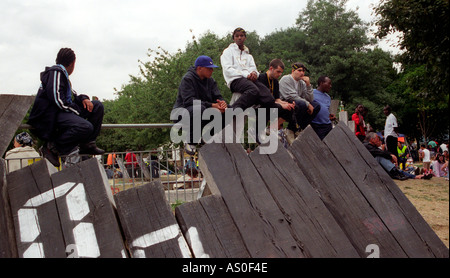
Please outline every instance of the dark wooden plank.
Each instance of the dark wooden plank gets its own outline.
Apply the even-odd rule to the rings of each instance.
[[[96,158],[91,159],[81,162],[54,174],[51,177],[54,188],[59,215],[66,245],[71,257],[126,257],[127,255],[120,229],[115,213],[115,205],[105,171]]]
[[[211,195],[192,202],[186,203],[181,205],[176,208],[176,217],[182,231],[193,253],[194,257],[211,258],[249,258],[249,254],[241,237],[221,197],[215,195]]]
[[[221,195],[246,245],[251,257],[262,257],[266,258],[275,257],[305,257],[298,242],[293,238],[289,231],[289,225],[265,186],[262,179],[240,144],[222,144],[212,143],[202,147],[199,152],[199,165],[212,193]]]
[[[7,175],[7,186],[8,192],[14,224],[16,242],[19,257],[43,257],[47,258],[58,257],[66,257],[66,245],[64,241],[59,221],[58,211],[55,200],[50,175],[57,170],[46,160],[41,160],[28,167],[12,172]]]
[[[153,180],[152,179],[149,169],[149,166],[146,165],[143,159],[143,158],[142,154],[138,154],[137,157],[138,163],[140,168],[142,172],[144,177],[149,180]]]
[[[21,123],[33,102],[35,98],[34,96],[14,95],[0,95],[0,157],[4,157],[3,156],[17,129]]]
[[[297,163],[310,182],[319,193],[327,207],[346,234],[358,252],[363,257],[369,255],[366,251],[367,247],[373,244],[380,250],[380,257],[407,257],[404,251],[383,222],[348,175],[326,145],[320,140],[312,128],[308,126],[299,136],[289,149],[294,156]]]
[[[138,258],[186,258],[191,256],[188,246],[184,238],[167,201],[161,184],[158,180],[139,187],[132,188],[118,193],[114,195],[117,207],[117,210],[131,256]]]
[[[448,257],[449,254],[448,249],[422,217],[400,189],[379,164],[346,126],[341,123],[330,133],[330,138],[326,138],[323,142],[327,145],[355,183],[368,201],[405,251],[409,257]]]
[[[302,172],[297,166],[288,152],[284,147],[279,147],[275,154],[265,155],[260,153],[258,148],[250,154],[250,157],[264,181],[272,196],[280,208],[289,224],[292,235],[300,242],[305,253],[310,257],[318,258],[321,257],[338,257],[342,258],[353,257],[359,257],[358,253],[334,218]]]
[[[6,164],[4,159],[0,157],[0,258],[13,258],[17,257],[17,251],[15,243],[15,239],[13,223],[10,206],[9,205],[6,182]]]

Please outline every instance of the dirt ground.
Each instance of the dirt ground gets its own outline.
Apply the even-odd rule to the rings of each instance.
[[[412,179],[401,181],[395,180],[396,183],[420,213],[430,226],[442,240],[447,247],[449,247],[449,181],[447,181],[443,178],[434,177],[430,180]]]

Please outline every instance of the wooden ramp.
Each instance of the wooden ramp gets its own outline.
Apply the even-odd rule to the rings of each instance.
[[[13,138],[16,131],[18,127],[21,123],[33,102],[35,98],[34,96],[14,95],[0,94],[0,157],[4,157],[3,156],[8,146]]]
[[[173,211],[167,202],[161,183],[155,182],[120,192],[113,196],[103,168],[94,157],[59,172],[45,158],[21,170],[6,174],[4,160],[0,158],[0,257],[42,257],[181,258],[191,257],[206,258],[350,258],[356,257],[408,258],[449,258],[448,249],[396,185],[344,123],[339,123],[322,142],[309,126],[287,150],[280,144],[274,154],[261,154],[258,148],[249,156],[240,144],[211,144],[203,146],[199,152],[200,168],[207,183],[209,195],[179,206]],[[16,122],[0,142],[5,150],[21,121]],[[9,117],[1,117],[0,126],[8,126]],[[23,117],[25,111],[8,112]],[[2,111],[8,108],[1,101]]]

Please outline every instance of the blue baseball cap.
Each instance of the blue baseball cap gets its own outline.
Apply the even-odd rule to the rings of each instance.
[[[199,67],[198,66],[202,67],[213,68],[217,68],[218,66],[214,64],[211,58],[207,56],[203,55],[197,58],[195,62],[195,67]]]

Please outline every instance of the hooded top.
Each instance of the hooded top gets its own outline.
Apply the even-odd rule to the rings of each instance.
[[[212,104],[217,102],[217,99],[224,100],[217,86],[216,81],[212,78],[207,78],[201,79],[196,72],[195,67],[191,67],[188,71],[183,77],[179,86],[177,99],[172,109],[181,108],[186,108],[193,105],[193,100],[201,100],[201,105],[207,108],[211,108]]]
[[[240,50],[238,45],[235,43],[231,43],[228,48],[226,48],[220,58],[223,71],[224,78],[229,88],[231,84],[235,79],[242,78],[246,78],[250,73],[255,72],[259,75],[253,56],[249,52],[249,50],[245,45],[244,50]]]
[[[29,118],[28,123],[35,128],[31,131],[41,139],[45,141],[49,141],[54,131],[57,113],[63,111],[79,115],[83,99],[89,99],[89,97],[85,95],[79,95],[72,89],[68,74],[64,66],[60,65],[55,65],[51,67],[46,67],[44,72],[41,72],[40,76],[41,84],[39,89],[32,109]]]

